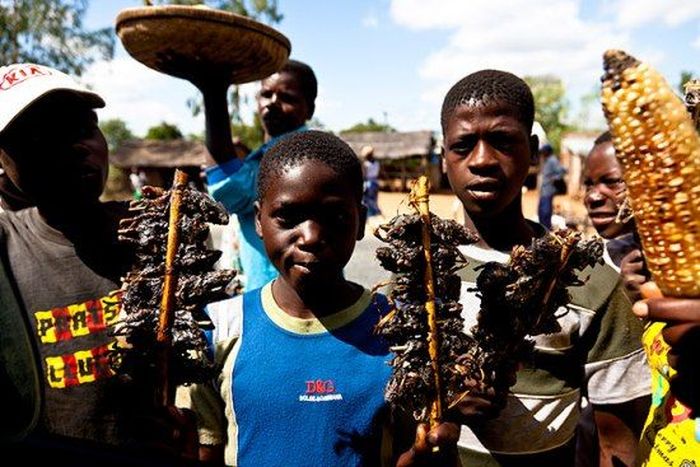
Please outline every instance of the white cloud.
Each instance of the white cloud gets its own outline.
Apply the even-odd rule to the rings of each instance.
[[[630,32],[617,29],[613,23],[581,19],[578,0],[513,0],[504,8],[502,3],[487,0],[428,2],[417,0],[393,0],[391,6],[392,18],[398,23],[412,29],[446,29],[451,30],[443,47],[430,54],[422,63],[419,74],[428,84],[421,96],[422,100],[432,105],[439,104],[449,87],[458,79],[474,71],[486,68],[503,69],[522,76],[527,75],[553,74],[562,78],[572,94],[580,95],[588,92],[598,81],[602,68],[602,53],[609,48],[629,48]]]
[[[627,28],[637,28],[647,24],[661,22],[668,26],[676,26],[689,21],[700,19],[700,3],[696,0],[619,0],[610,7],[615,12],[618,26]]]
[[[80,79],[104,98],[107,106],[99,111],[100,119],[119,118],[124,120],[136,135],[144,135],[149,128],[163,121],[176,124],[184,134],[202,132],[204,127],[202,115],[193,118],[186,104],[187,99],[198,96],[197,89],[188,82],[165,75],[150,69],[130,58],[124,57],[108,62],[102,61],[92,64]]]

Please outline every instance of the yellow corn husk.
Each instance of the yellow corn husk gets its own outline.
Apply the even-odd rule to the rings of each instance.
[[[616,153],[624,169],[624,177],[646,260],[653,279],[666,296],[700,297],[700,139],[690,115],[681,100],[658,72],[621,51],[611,50],[605,53],[602,98],[603,107],[612,135]]]

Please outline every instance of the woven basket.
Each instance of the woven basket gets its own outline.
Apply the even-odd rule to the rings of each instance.
[[[239,84],[265,78],[281,68],[288,58],[291,50],[290,42],[284,35],[272,28],[243,16],[206,7],[171,5],[133,8],[122,10],[116,19],[116,31],[126,50],[138,61],[161,72],[184,79],[190,79],[209,73],[221,73],[230,74],[232,84]]]

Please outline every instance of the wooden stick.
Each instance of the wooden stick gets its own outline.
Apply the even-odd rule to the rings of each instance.
[[[157,335],[158,355],[156,395],[156,405],[165,406],[172,405],[174,398],[174,388],[171,388],[169,377],[169,370],[171,354],[171,346],[172,336],[171,327],[174,320],[174,311],[175,293],[177,286],[177,276],[174,266],[179,245],[180,227],[180,209],[183,192],[187,185],[188,177],[186,173],[178,169],[175,174],[173,185],[171,192],[168,234],[165,262],[165,272],[159,316]]]
[[[429,207],[429,196],[430,184],[427,176],[420,176],[413,187],[410,196],[411,203],[421,216],[422,224],[422,238],[425,261],[424,281],[426,296],[425,308],[427,312],[427,317],[429,329],[428,342],[428,347],[434,378],[434,384],[436,395],[432,403],[430,414],[430,429],[435,428],[440,422],[442,418],[442,394],[439,361],[439,345],[436,314],[434,284],[431,253],[431,223]]]

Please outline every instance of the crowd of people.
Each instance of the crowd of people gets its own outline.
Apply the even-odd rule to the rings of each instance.
[[[262,81],[257,103],[265,134],[265,144],[241,158],[236,156],[227,105],[228,79],[213,72],[196,84],[204,96],[207,147],[211,158],[206,174],[209,193],[238,218],[241,264],[246,274],[246,293],[206,307],[214,329],[206,334],[217,373],[211,382],[179,388],[175,407],[152,408],[149,389],[114,374],[107,360],[116,338],[109,332],[119,317],[119,282],[133,260],[128,249],[117,241],[117,223],[127,215],[125,203],[102,203],[99,198],[107,177],[107,148],[94,109],[105,105],[102,98],[59,71],[40,65],[16,64],[0,68],[9,85],[0,92],[0,162],[4,171],[0,187],[7,211],[0,215],[1,382],[11,413],[2,435],[6,453],[57,465],[168,465],[199,462],[212,465],[501,465],[512,466],[635,465],[692,465],[700,459],[700,429],[695,419],[700,403],[697,356],[700,327],[700,300],[661,297],[646,272],[633,218],[625,212],[625,185],[609,133],[598,137],[585,163],[585,204],[595,229],[605,240],[605,263],[587,271],[585,285],[571,290],[572,301],[558,318],[561,331],[535,337],[533,357],[512,370],[514,383],[505,401],[497,398],[492,390],[472,390],[444,413],[443,422],[432,428],[416,424],[410,415],[389,407],[382,396],[390,374],[391,350],[373,329],[391,310],[387,298],[345,278],[343,271],[364,231],[366,217],[376,213],[376,164],[369,149],[362,160],[333,134],[306,129],[305,123],[314,115],[317,79],[309,65],[291,59],[282,69]],[[488,261],[507,262],[512,249],[547,234],[552,199],[564,171],[548,148],[538,224],[523,217],[522,187],[540,147],[532,131],[536,105],[525,81],[506,71],[482,70],[462,78],[445,95],[440,116],[443,139],[442,163],[452,189],[465,211],[465,225],[480,236],[476,244],[459,247],[469,264],[460,271],[465,332],[476,322],[480,301],[473,287],[481,265]]]

